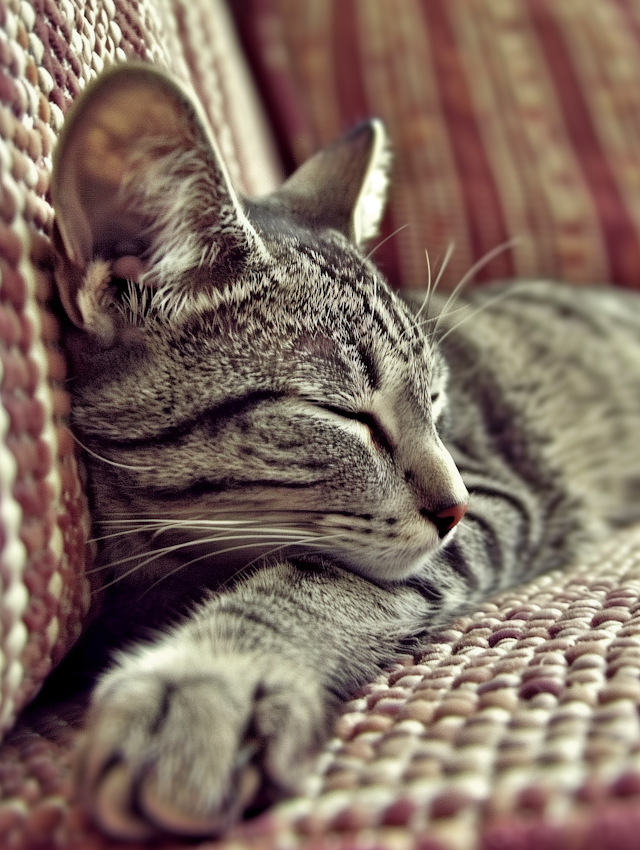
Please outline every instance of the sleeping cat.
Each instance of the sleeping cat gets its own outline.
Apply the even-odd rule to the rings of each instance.
[[[93,692],[78,756],[78,787],[97,822],[112,835],[135,839],[166,833],[218,834],[256,802],[300,788],[343,700],[416,639],[486,594],[569,562],[595,540],[640,517],[640,302],[630,294],[539,283],[514,287],[499,301],[492,289],[472,295],[473,317],[457,326],[466,312],[418,302],[414,313],[387,285],[363,250],[382,216],[389,156],[380,122],[365,124],[307,162],[275,193],[251,202],[237,197],[195,100],[175,82],[149,66],[121,65],[91,84],[70,113],[56,152],[53,182],[60,295],[71,323],[66,336],[73,371],[73,428],[86,453],[98,551],[101,611],[84,643],[124,646]]]

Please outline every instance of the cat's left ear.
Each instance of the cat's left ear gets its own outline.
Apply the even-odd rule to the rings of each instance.
[[[360,125],[328,147],[322,150],[298,168],[276,193],[292,212],[310,225],[316,227],[330,227],[342,233],[358,246],[377,234],[385,210],[389,181],[391,155],[385,128],[380,120],[373,119]]]
[[[51,191],[55,215],[54,239],[58,248],[57,281],[66,312],[76,325],[106,340],[112,335],[111,305],[119,296],[114,279],[132,279],[162,294],[163,302],[182,304],[200,287],[223,281],[246,260],[263,250],[262,241],[247,219],[196,98],[178,82],[150,64],[124,63],[107,71],[89,85],[68,114],[55,152]]]

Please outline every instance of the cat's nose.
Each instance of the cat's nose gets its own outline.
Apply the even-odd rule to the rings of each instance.
[[[467,511],[468,505],[466,501],[448,507],[437,512],[432,512],[425,508],[420,509],[420,514],[431,521],[437,528],[440,539],[444,538],[460,521]]]

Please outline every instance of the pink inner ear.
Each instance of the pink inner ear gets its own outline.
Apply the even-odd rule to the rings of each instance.
[[[112,267],[112,272],[115,277],[136,282],[145,270],[144,264],[138,257],[132,256],[122,256],[113,262]]]

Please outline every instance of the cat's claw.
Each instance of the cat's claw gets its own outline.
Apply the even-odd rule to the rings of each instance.
[[[150,839],[163,832],[192,837],[219,835],[240,817],[245,808],[252,802],[260,785],[260,773],[253,765],[246,765],[236,779],[234,800],[225,807],[204,815],[187,810],[162,795],[157,767],[150,768],[139,782],[133,782],[129,765],[119,762],[106,769],[92,793],[87,795],[92,815],[104,831],[115,837],[132,841],[142,841]]]
[[[104,831],[114,836],[132,841],[143,841],[152,838],[157,834],[157,830],[149,822],[138,815],[132,808],[128,770],[124,764],[120,763],[114,765],[105,773],[100,782],[95,795],[91,795],[93,803],[91,809],[94,817]]]
[[[151,769],[140,785],[138,796],[139,806],[147,818],[163,830],[174,834],[199,836],[220,834],[239,818],[245,809],[253,800],[260,785],[260,773],[253,765],[247,765],[236,775],[234,800],[226,809],[217,811],[208,816],[197,816],[184,810],[162,796],[158,780],[157,769]]]

